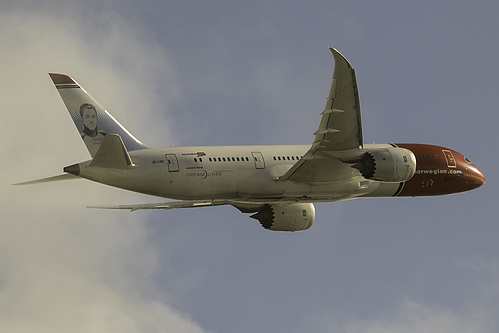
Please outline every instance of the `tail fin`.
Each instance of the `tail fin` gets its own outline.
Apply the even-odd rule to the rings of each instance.
[[[125,146],[128,151],[132,151],[142,149],[149,148],[137,139],[129,132],[107,111],[89,94],[74,80],[69,76],[62,74],[49,73],[49,74],[66,106],[92,158],[95,157],[105,137],[108,133],[117,134],[121,137]]]

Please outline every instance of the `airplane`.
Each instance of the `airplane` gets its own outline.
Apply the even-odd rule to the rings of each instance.
[[[335,62],[332,82],[324,111],[313,143],[308,145],[213,146],[152,148],[142,143],[126,129],[69,75],[49,73],[92,158],[63,168],[64,174],[57,176],[17,184],[33,184],[67,179],[82,178],[123,189],[174,200],[157,203],[87,206],[89,208],[139,210],[185,208],[230,205],[258,220],[265,229],[276,231],[302,231],[311,227],[315,219],[314,202],[335,202],[359,198],[378,197],[408,197],[445,195],[473,190],[485,184],[485,176],[471,161],[455,150],[434,145],[406,143],[364,144],[362,130],[359,96],[355,73],[349,61],[334,48],[330,48]]]

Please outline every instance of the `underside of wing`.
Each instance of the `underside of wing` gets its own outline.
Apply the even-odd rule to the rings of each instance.
[[[291,181],[311,184],[318,183],[325,183],[343,180],[350,178],[358,174],[358,171],[352,168],[350,164],[346,163],[335,157],[318,151],[313,154],[308,153],[299,161],[283,176],[279,178],[279,181],[289,180]]]
[[[132,211],[143,210],[162,209],[167,210],[181,208],[189,208],[210,207],[227,205],[231,205],[236,208],[245,213],[250,213],[258,211],[262,207],[264,203],[260,202],[254,202],[227,200],[209,200],[187,201],[181,200],[179,201],[168,201],[157,203],[133,204],[111,205],[89,205],[85,208],[100,209],[119,209]]]
[[[150,209],[164,209],[166,210],[178,208],[191,208],[211,206],[219,206],[229,204],[229,202],[225,201],[217,201],[208,200],[204,201],[170,201],[158,203],[134,204],[112,205],[90,205],[86,208],[107,209],[121,209],[133,211],[139,210]]]
[[[286,174],[279,178],[282,181],[287,180],[310,183],[321,182],[330,182],[351,177],[356,173],[349,165],[334,157],[335,153],[349,150],[362,148],[363,144],[360,105],[355,72],[348,60],[334,48],[330,48],[335,60],[335,65],[332,82],[325,109],[324,109],[319,127],[315,134],[315,138],[311,148]]]

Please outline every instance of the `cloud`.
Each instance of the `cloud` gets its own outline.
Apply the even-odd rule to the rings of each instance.
[[[390,312],[386,312],[374,318],[364,320],[357,318],[351,318],[340,320],[334,317],[318,317],[314,326],[321,332],[364,333],[396,333],[401,332],[408,333],[431,332],[448,333],[495,332],[497,328],[493,323],[494,318],[480,312],[462,313],[453,312],[448,309],[428,305],[410,300],[406,300],[400,304],[398,308]]]
[[[168,100],[169,93],[159,95],[165,88],[174,93],[172,74],[166,58],[158,46],[148,41],[147,34],[115,15],[57,1],[49,2],[51,6],[22,1],[16,5],[6,6],[0,15],[0,49],[2,128],[0,198],[2,202],[0,219],[0,331],[5,332],[140,332],[149,331],[202,332],[201,328],[188,317],[162,301],[164,297],[150,281],[158,265],[157,254],[141,218],[145,216],[118,212],[98,212],[76,207],[64,207],[41,204],[39,200],[67,203],[91,203],[120,202],[136,196],[80,180],[22,187],[8,185],[21,181],[58,174],[63,166],[88,159],[88,155],[61,100],[46,72],[65,72],[73,76],[137,136],[146,143],[153,145],[152,139],[162,138],[168,140],[168,123],[163,102]],[[156,131],[148,128],[154,118]]]
[[[499,290],[499,263],[497,259],[489,259],[481,257],[455,259],[455,267],[460,270],[460,276],[467,276],[467,285],[455,294],[462,293],[462,300],[452,305],[446,304],[440,305],[434,302],[432,304],[407,298],[399,303],[391,310],[382,310],[366,319],[358,317],[343,317],[332,314],[319,315],[314,318],[312,326],[318,331],[323,332],[360,333],[389,333],[402,332],[406,333],[427,332],[452,333],[469,333],[474,332],[488,333],[497,332],[498,326],[497,313]]]

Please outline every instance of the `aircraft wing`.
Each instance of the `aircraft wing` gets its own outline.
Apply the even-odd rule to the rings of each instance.
[[[92,205],[86,206],[87,208],[106,209],[123,209],[133,211],[145,209],[166,209],[164,210],[179,208],[192,208],[210,206],[217,206],[229,204],[229,201],[217,201],[207,200],[205,201],[170,201],[158,203],[135,204],[113,205]]]
[[[318,130],[314,133],[315,139],[312,148],[328,151],[339,151],[352,149],[362,147],[363,144],[360,105],[358,91],[356,80],[355,72],[348,60],[334,48],[330,48],[335,60],[335,65],[331,87],[325,109],[322,113],[322,118]]]
[[[335,65],[332,82],[325,109],[322,113],[322,118],[318,130],[314,133],[315,139],[310,150],[285,174],[278,180],[290,180],[300,182],[325,182],[332,181],[346,177],[351,173],[350,167],[328,153],[362,148],[363,144],[360,105],[355,72],[348,60],[334,48],[330,48],[335,61]]]

